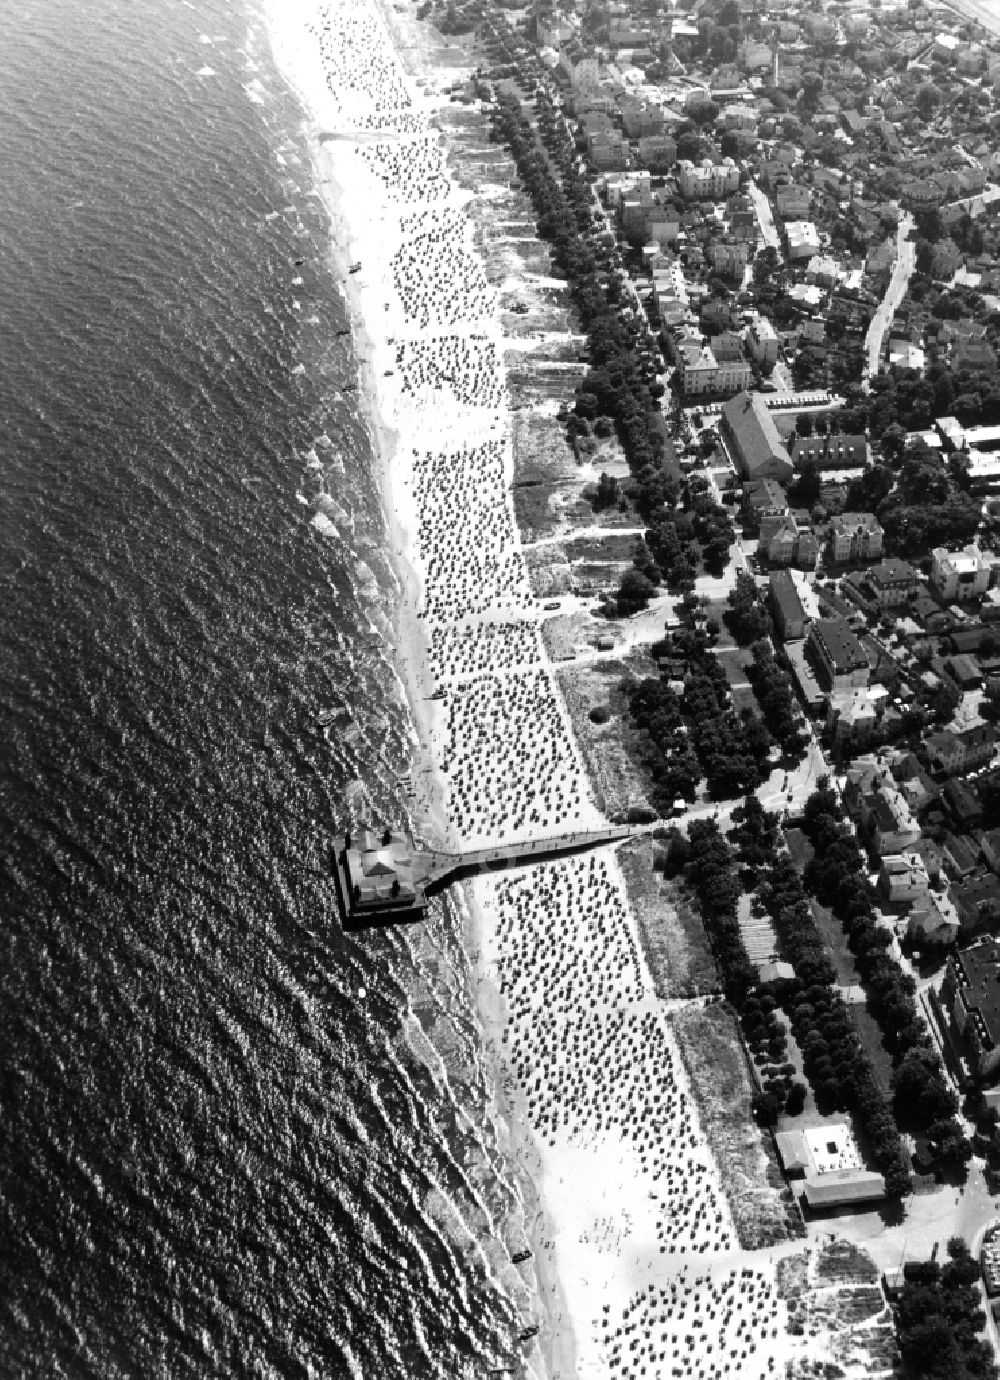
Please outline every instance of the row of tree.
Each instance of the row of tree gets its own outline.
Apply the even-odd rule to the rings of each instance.
[[[538,234],[550,244],[553,261],[569,282],[572,298],[589,341],[589,368],[576,390],[574,414],[576,428],[608,416],[613,422],[631,472],[636,505],[652,529],[664,528],[660,552],[650,541],[660,572],[673,587],[690,588],[698,569],[691,542],[697,540],[706,570],[720,573],[735,533],[725,509],[715,502],[704,479],[687,485],[684,496],[685,516],[689,516],[692,540],[677,532],[676,550],[667,556],[667,526],[674,521],[679,488],[664,466],[669,439],[660,404],[664,389],[657,376],[663,358],[644,316],[628,296],[621,256],[594,203],[593,191],[561,114],[542,90],[536,96],[538,138],[530,122],[512,102],[501,105],[494,114],[493,135],[507,144],[536,211]]]
[[[770,640],[761,640],[753,644],[753,662],[747,669],[747,674],[768,729],[786,757],[799,760],[808,746],[808,736],[795,698],[791,677],[776,658]]]
[[[700,912],[712,946],[723,989],[739,1017],[744,1038],[758,1066],[764,1070],[763,1095],[755,1101],[758,1117],[764,1124],[773,1125],[793,1093],[794,1066],[788,1061],[787,1038],[773,999],[766,993],[754,992],[760,978],[746,951],[738,921],[738,905],[742,890],[733,855],[714,819],[692,820],[688,830],[688,847],[685,877],[697,897]],[[799,1086],[792,1099],[792,1111],[801,1111],[805,1090]]]
[[[768,867],[758,891],[759,900],[773,921],[783,955],[795,970],[795,979],[779,993],[802,1053],[805,1071],[821,1109],[850,1110],[870,1145],[875,1164],[884,1177],[889,1195],[901,1196],[909,1192],[909,1175],[893,1113],[881,1091],[872,1063],[862,1045],[846,1005],[835,986],[836,974],[816,924],[798,871],[788,854],[779,854]]]
[[[602,413],[611,416],[637,486],[640,510],[651,516],[650,509],[658,504],[666,431],[658,400],[664,390],[656,378],[659,351],[642,316],[623,300],[624,275],[616,248],[594,232],[602,225],[587,175],[579,169],[575,148],[560,114],[543,91],[535,98],[542,148],[529,121],[514,104],[502,104],[494,114],[493,132],[508,145],[536,212],[538,233],[550,244],[554,264],[569,281],[573,301],[588,337],[590,368],[578,388],[577,415],[586,418]]]
[[[821,904],[829,907],[844,927],[866,994],[868,1010],[879,1024],[885,1046],[896,1062],[893,1086],[893,1106],[899,1126],[930,1138],[941,1162],[962,1163],[968,1159],[972,1150],[955,1116],[959,1106],[915,1004],[915,982],[888,953],[892,935],[878,922],[864,854],[845,821],[839,800],[824,780],[805,805],[803,829],[814,851],[804,873],[805,884]]]

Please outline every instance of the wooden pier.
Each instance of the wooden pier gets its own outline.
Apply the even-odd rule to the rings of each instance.
[[[415,923],[425,917],[429,900],[455,882],[475,875],[576,854],[621,841],[643,831],[633,825],[615,825],[596,830],[579,830],[549,837],[457,853],[419,849],[408,835],[389,829],[348,834],[334,850],[332,861],[344,929],[356,929]]]

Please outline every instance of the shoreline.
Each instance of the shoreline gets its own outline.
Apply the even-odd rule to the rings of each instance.
[[[549,328],[518,336],[501,322],[501,290],[487,277],[476,207],[523,215],[509,181],[469,175],[489,137],[485,120],[464,143],[447,116],[447,83],[461,71],[411,16],[384,13],[379,0],[352,7],[298,0],[296,60],[274,53],[307,112],[317,181],[339,243],[365,410],[397,591],[395,663],[413,726],[411,765],[420,789],[408,806],[416,829],[444,847],[475,847],[606,825],[539,620],[543,600],[532,590],[514,510],[514,429],[507,360],[534,350]],[[495,1143],[520,1190],[520,1210],[488,1224],[507,1254],[492,1269],[517,1321],[501,1359],[535,1380],[596,1380],[618,1365],[622,1380],[661,1370],[666,1358],[690,1366],[691,1380],[719,1380],[738,1354],[746,1380],[762,1377],[791,1354],[774,1277],[774,1255],[745,1253],[673,1025],[673,1004],[658,999],[616,851],[608,845],[587,855],[468,881],[454,904],[467,965],[462,983],[475,1013]],[[721,1311],[718,1327],[700,1333],[702,1308]],[[512,1263],[525,1238],[533,1251],[531,1262]]]
[[[446,847],[454,844],[444,808],[445,783],[436,742],[439,726],[431,696],[438,687],[431,664],[430,641],[421,612],[424,588],[416,563],[415,508],[397,471],[402,462],[398,432],[387,419],[378,370],[390,347],[372,331],[372,313],[365,310],[365,260],[356,230],[343,210],[351,193],[338,174],[336,152],[393,137],[389,131],[327,130],[316,109],[316,94],[301,82],[301,69],[288,53],[281,54],[273,22],[269,27],[276,60],[308,116],[307,141],[315,184],[331,221],[330,256],[348,311],[359,382],[358,407],[371,441],[375,478],[381,496],[388,556],[400,589],[392,620],[394,637],[393,660],[408,709],[412,732],[409,768],[416,795],[404,803],[415,837],[431,846]],[[522,1222],[510,1224],[507,1235],[520,1236],[533,1253],[528,1261],[511,1266],[543,1310],[535,1355],[522,1359],[525,1374],[541,1380],[576,1375],[575,1339],[561,1282],[545,1248],[546,1227],[541,1160],[528,1123],[507,1080],[500,1048],[507,1019],[502,995],[482,963],[486,923],[472,887],[465,886],[452,907],[461,928],[473,989],[470,994],[481,1028],[486,1067],[502,1149],[521,1193]],[[400,42],[397,27],[376,2],[374,7],[413,85],[412,48]],[[348,268],[358,258],[363,266],[356,278]]]

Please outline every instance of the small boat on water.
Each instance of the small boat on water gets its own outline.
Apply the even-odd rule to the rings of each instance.
[[[515,1264],[520,1264],[532,1257],[532,1251],[529,1249],[524,1249],[513,1254],[512,1261]]]
[[[534,1337],[540,1330],[537,1324],[526,1329],[520,1333],[519,1339],[522,1343],[527,1341]]]
[[[356,261],[350,265],[349,269],[349,273],[354,274],[361,270],[362,265],[360,261]]]

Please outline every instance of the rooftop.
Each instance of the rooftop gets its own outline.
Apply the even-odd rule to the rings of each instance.
[[[844,618],[826,618],[817,620],[813,625],[812,634],[836,673],[844,673],[869,666],[869,660],[860,642]]]

